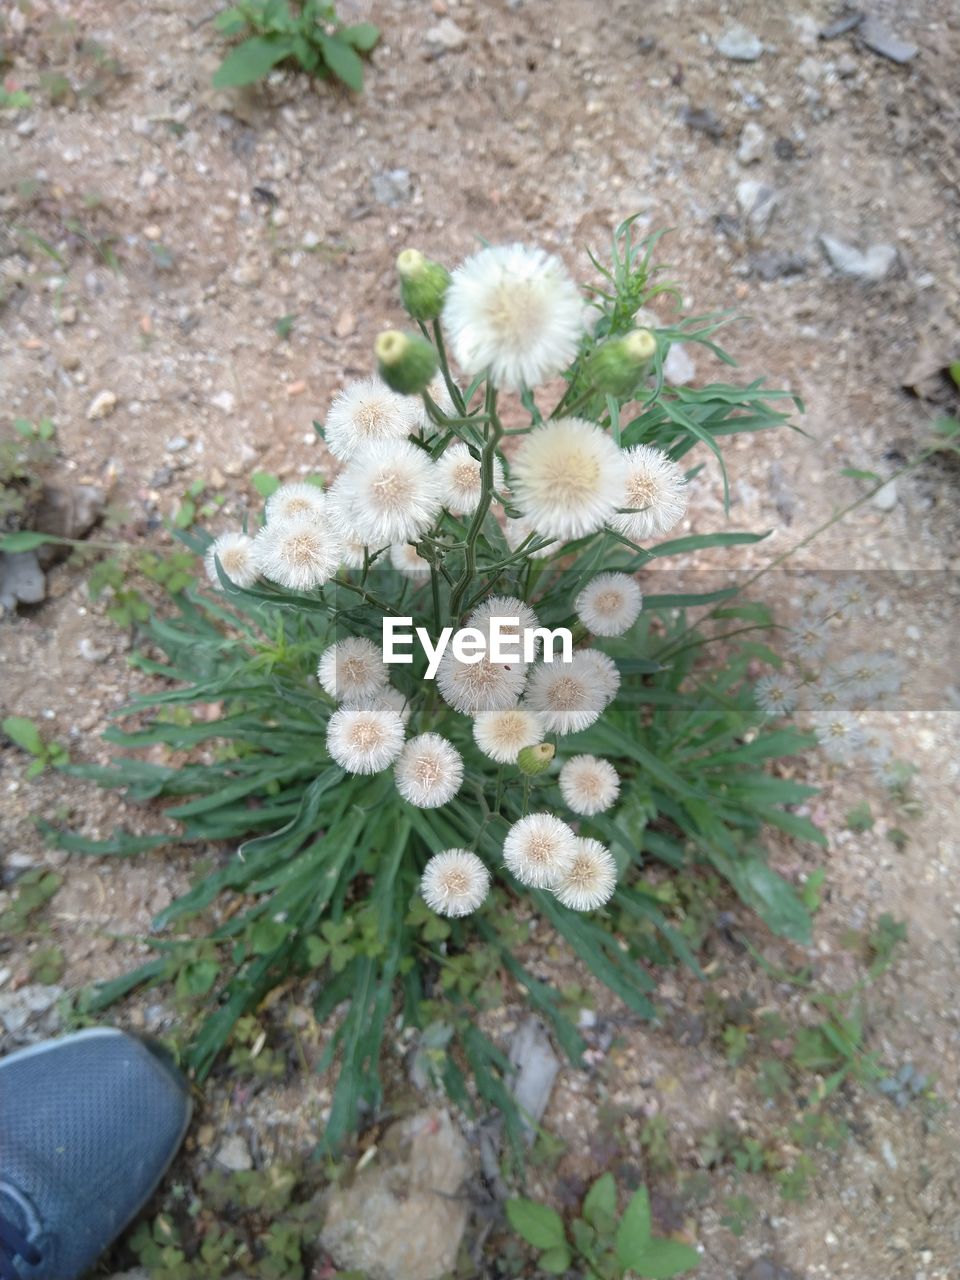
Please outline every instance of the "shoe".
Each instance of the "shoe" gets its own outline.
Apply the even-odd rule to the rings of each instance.
[[[0,1060],[0,1280],[79,1280],[150,1198],[183,1140],[192,1111],[186,1081],[158,1049],[122,1032],[105,1028],[83,1031],[26,1048]]]

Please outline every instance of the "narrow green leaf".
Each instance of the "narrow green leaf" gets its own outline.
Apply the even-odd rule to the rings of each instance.
[[[40,547],[46,544],[60,541],[55,537],[32,531],[19,531],[6,534],[0,537],[0,551],[13,553],[29,551]]]

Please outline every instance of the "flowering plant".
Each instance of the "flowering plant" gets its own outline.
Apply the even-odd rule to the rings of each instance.
[[[657,237],[635,242],[631,219],[614,233],[613,259],[587,305],[558,258],[520,246],[481,249],[452,273],[414,250],[399,255],[400,295],[419,332],[389,331],[377,340],[378,376],[344,388],[319,429],[341,469],[332,482],[284,484],[267,501],[259,530],[229,530],[211,542],[183,535],[204,557],[213,592],[186,592],[177,618],[152,619],[147,633],[168,661],[140,655],[141,668],[176,682],[132,707],[165,712],[110,741],[193,753],[186,765],[119,759],[113,768],[78,770],[139,800],[178,797],[166,814],[208,858],[192,890],[157,917],[157,930],[210,919],[205,935],[154,938],[155,959],[93,994],[96,1009],[143,982],[170,981],[208,1006],[186,1055],[200,1076],[209,1071],[237,1019],[295,974],[315,978],[315,1015],[342,1014],[320,1065],[341,1064],[325,1141],[334,1148],[380,1096],[379,1063],[386,1029],[399,1004],[406,1042],[459,1102],[474,1092],[504,1111],[512,1138],[521,1132],[500,1049],[476,1026],[476,1014],[510,980],[548,1022],[573,1061],[584,1045],[534,958],[546,924],[635,1014],[651,1016],[654,982],[641,962],[696,961],[662,909],[656,871],[709,863],[775,931],[804,940],[810,926],[801,898],[768,866],[758,837],[766,824],[816,840],[816,828],[791,810],[811,789],[758,769],[767,758],[796,753],[811,740],[789,728],[768,726],[746,678],[752,652],[729,647],[711,668],[688,608],[723,604],[723,616],[757,621],[757,604],[738,606],[735,590],[643,594],[635,575],[671,555],[758,541],[762,535],[736,532],[667,537],[687,511],[688,454],[698,444],[721,463],[720,438],[782,424],[785,391],[715,384],[696,389],[670,382],[671,348],[698,342],[732,365],[713,337],[723,317],[692,317],[665,324],[647,307],[661,293],[680,300],[651,261]],[[439,645],[445,629],[469,628],[477,650],[445,649],[428,680],[426,654],[394,667],[383,660],[384,621],[402,618]],[[135,854],[171,840],[118,833],[106,846],[60,832],[65,848]],[[486,641],[530,633],[539,656],[496,661]],[[546,642],[566,629],[573,651],[550,662]],[[182,712],[202,702],[218,706],[215,718]]]

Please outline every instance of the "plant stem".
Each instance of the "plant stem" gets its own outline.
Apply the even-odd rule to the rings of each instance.
[[[485,413],[490,421],[485,431],[485,440],[481,455],[481,495],[467,532],[466,539],[464,569],[450,597],[450,616],[455,621],[460,616],[464,596],[476,574],[476,544],[489,509],[494,487],[494,464],[496,448],[503,434],[503,428],[496,410],[496,389],[488,380],[485,398]]]

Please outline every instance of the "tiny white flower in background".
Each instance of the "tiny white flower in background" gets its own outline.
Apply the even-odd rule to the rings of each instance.
[[[485,631],[489,638],[491,620],[495,618],[503,620],[514,618],[518,619],[518,625],[501,625],[501,634],[504,638],[517,636],[520,642],[521,655],[523,650],[522,633],[539,626],[539,621],[535,612],[530,605],[515,597],[503,596],[490,596],[469,614],[466,625]]]
[[[526,680],[526,668],[524,663],[494,664],[485,656],[473,664],[458,661],[450,647],[440,661],[436,678],[438,689],[445,702],[459,712],[474,716],[486,711],[503,709],[514,705],[523,691]]]
[[[540,813],[526,816],[512,825],[507,834],[503,849],[505,864],[515,878],[528,887],[537,888],[553,887],[570,868],[577,853],[577,837],[568,825],[552,814]]]
[[[454,271],[444,304],[443,321],[455,359],[470,377],[488,370],[491,383],[504,391],[536,386],[560,373],[575,356],[584,327],[584,305],[577,287],[560,260],[540,249],[516,245],[483,248]]]
[[[660,449],[649,445],[637,445],[623,451],[621,457],[625,483],[625,499],[619,505],[629,509],[627,513],[616,514],[608,521],[609,526],[633,542],[640,542],[666,533],[678,523],[686,512],[688,498],[686,481],[682,469]]]
[[[626,574],[611,572],[597,575],[577,596],[575,607],[578,617],[593,634],[601,636],[619,636],[628,631],[639,615],[642,607],[642,593],[635,579]]]
[[[607,760],[586,754],[576,756],[567,761],[560,770],[559,785],[564,801],[573,812],[583,816],[591,816],[609,809],[616,801],[620,788],[620,781],[615,769]]]
[[[444,805],[457,793],[463,780],[464,766],[459,751],[448,741],[437,733],[425,733],[408,741],[403,748],[395,766],[395,777],[397,788],[403,798],[420,808],[434,808]]]
[[[903,674],[901,666],[894,656],[887,654],[854,653],[843,657],[836,665],[836,678],[845,683],[849,698],[869,702],[877,700],[884,695],[898,692],[902,684]]]
[[[324,517],[301,516],[292,520],[272,521],[260,529],[255,539],[255,559],[260,574],[272,582],[292,590],[307,591],[324,583],[336,573],[341,560],[341,545]]]
[[[539,534],[567,541],[595,532],[613,517],[617,509],[625,504],[625,472],[622,452],[608,435],[593,423],[573,417],[559,419],[536,428],[523,439],[511,465],[511,488],[515,504]]]
[[[481,713],[475,720],[473,726],[473,736],[480,750],[491,759],[500,764],[515,764],[521,748],[538,744],[543,741],[545,729],[538,715],[521,705],[500,710]]]
[[[333,760],[348,772],[355,774],[374,774],[384,771],[396,760],[403,746],[404,730],[400,715],[394,710],[386,706],[366,707],[340,706],[330,718],[327,734],[327,748]]]
[[[421,895],[429,908],[441,915],[452,917],[466,916],[479,909],[488,894],[491,876],[487,868],[476,854],[462,849],[450,849],[435,855],[429,859],[424,870],[420,886]]]
[[[451,514],[459,516],[472,514],[479,504],[482,491],[481,462],[471,454],[467,445],[460,443],[449,446],[436,462],[442,485],[443,504]],[[493,464],[493,487],[498,492],[502,492],[505,485],[503,466],[499,458],[495,457]]]
[[[429,528],[441,507],[439,479],[435,464],[424,450],[403,440],[366,449],[346,467],[337,479],[333,518],[344,526],[344,532],[369,546],[378,548],[398,543],[415,542]]]
[[[394,544],[390,549],[390,561],[394,568],[412,578],[419,579],[429,578],[431,570],[429,562],[419,554],[415,546],[409,543]]]
[[[820,745],[829,760],[839,763],[844,763],[863,745],[864,737],[862,728],[858,719],[850,709],[839,707],[822,712],[814,717],[812,727]]]
[[[296,482],[282,485],[266,500],[265,513],[267,523],[303,518],[323,518],[326,502],[324,493],[319,487],[303,482]]]
[[[219,536],[207,549],[204,560],[206,573],[211,584],[219,589],[221,584],[217,571],[215,560],[219,558],[223,572],[230,581],[242,588],[248,588],[254,584],[258,575],[254,540],[241,532],[231,531]]]
[[[571,662],[538,663],[530,670],[525,698],[530,707],[539,714],[547,731],[560,734],[575,733],[587,728],[599,718],[609,701],[598,684],[589,662],[584,663],[576,652]]]
[[[533,549],[525,548],[525,554],[531,559],[536,560],[547,559],[558,551],[561,545],[558,541],[550,541],[541,546],[536,545],[542,541],[541,535],[533,528],[532,522],[525,518],[509,518],[505,521],[504,532],[506,540],[511,551],[516,551],[530,538]]]
[[[447,417],[455,416],[456,410],[445,381],[442,372],[438,371],[427,387],[427,393],[442,413]],[[430,432],[438,429],[429,417],[422,396],[402,397],[412,403],[416,429],[422,432]]]
[[[394,393],[378,378],[371,378],[351,383],[338,394],[328,412],[323,436],[331,453],[342,461],[350,460],[367,447],[386,441],[405,438],[418,427],[422,401]]]
[[[765,675],[756,681],[753,688],[754,698],[759,708],[769,717],[777,717],[793,709],[797,700],[797,688],[794,682],[784,675],[778,672]]]
[[[369,549],[362,542],[352,539],[342,539],[341,544],[341,563],[343,567],[350,569],[362,569],[368,561]]]
[[[579,671],[587,673],[604,699],[604,705],[608,705],[615,697],[620,688],[621,678],[619,670],[614,660],[600,650],[588,648],[575,651],[574,655]]]
[[[616,888],[617,876],[616,862],[607,848],[596,839],[577,837],[576,842],[576,852],[572,863],[553,888],[554,893],[562,904],[574,910],[585,911],[596,909],[608,901]]]
[[[829,633],[827,622],[819,619],[801,620],[790,639],[787,646],[790,652],[803,661],[815,661],[823,656],[827,648]]]
[[[369,639],[362,637],[345,637],[326,649],[320,659],[318,667],[318,680],[325,691],[338,701],[354,701],[379,694],[388,684],[388,669],[384,663],[381,650]]]

